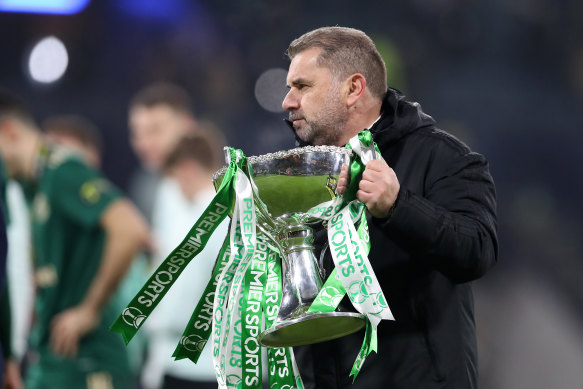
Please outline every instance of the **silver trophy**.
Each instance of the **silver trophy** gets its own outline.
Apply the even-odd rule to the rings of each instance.
[[[248,157],[248,169],[250,178],[256,188],[254,195],[258,228],[280,252],[282,260],[282,298],[278,315],[273,325],[260,334],[258,339],[263,346],[276,347],[288,347],[315,343],[335,339],[357,331],[365,325],[364,315],[353,312],[337,311],[325,313],[307,313],[308,309],[322,288],[323,269],[319,266],[314,253],[314,237],[312,227],[323,221],[307,213],[311,208],[331,200],[337,196],[336,185],[342,166],[349,163],[352,151],[346,148],[331,146],[308,146],[300,148],[252,157]],[[222,181],[226,168],[222,168],[213,177],[214,186],[218,189]],[[230,158],[226,152],[226,159]]]

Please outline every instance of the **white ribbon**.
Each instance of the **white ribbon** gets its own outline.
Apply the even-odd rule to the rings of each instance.
[[[375,329],[381,320],[395,320],[371,265],[361,238],[358,234],[354,225],[354,218],[350,211],[350,205],[347,205],[330,220],[328,228],[328,236],[331,253],[338,272],[337,275],[345,288],[349,297],[355,308],[361,313],[366,315]],[[373,159],[379,159],[380,156],[376,152],[373,145],[369,147],[364,147],[356,135],[349,142],[354,152],[359,155],[365,167]]]
[[[235,332],[231,330],[231,323],[240,323],[241,317],[239,306],[245,272],[253,256],[256,244],[256,220],[251,185],[248,178],[241,169],[238,169],[235,184],[235,191],[236,197],[231,226],[231,256],[228,264],[222,272],[217,285],[214,307],[215,316],[213,322],[212,336],[213,350],[213,361],[218,383],[220,389],[226,389],[241,380],[241,364],[233,364],[230,360],[233,356],[233,349]],[[217,313],[220,309],[219,320],[217,320]],[[222,295],[226,298],[217,298]],[[225,316],[225,308],[227,308],[227,312]]]

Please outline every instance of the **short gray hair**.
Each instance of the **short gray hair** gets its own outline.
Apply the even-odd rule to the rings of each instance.
[[[322,50],[317,60],[318,65],[327,67],[335,78],[339,80],[355,73],[361,73],[367,81],[367,85],[373,96],[382,100],[387,90],[386,73],[385,63],[372,40],[363,32],[357,29],[342,27],[322,27],[304,34],[291,42],[286,53],[290,60],[303,51],[313,48],[321,48]]]

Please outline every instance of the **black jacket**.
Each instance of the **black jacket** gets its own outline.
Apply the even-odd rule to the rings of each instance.
[[[418,104],[405,101],[399,92],[389,88],[382,107],[382,117],[370,130],[388,165],[394,169],[401,186],[396,206],[388,219],[368,218],[371,241],[370,260],[396,321],[382,321],[378,328],[378,353],[369,356],[353,385],[348,375],[364,338],[361,332],[333,341],[296,348],[296,357],[306,388],[397,389],[448,388],[475,388],[477,379],[477,353],[472,291],[469,282],[482,276],[497,260],[496,213],[495,188],[484,157],[474,152],[456,138],[436,128],[434,120],[422,112]]]

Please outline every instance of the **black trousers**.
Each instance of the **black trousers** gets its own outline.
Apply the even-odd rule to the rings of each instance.
[[[165,375],[163,381],[162,389],[217,389],[218,385],[216,381],[192,381],[170,376],[171,375]]]

